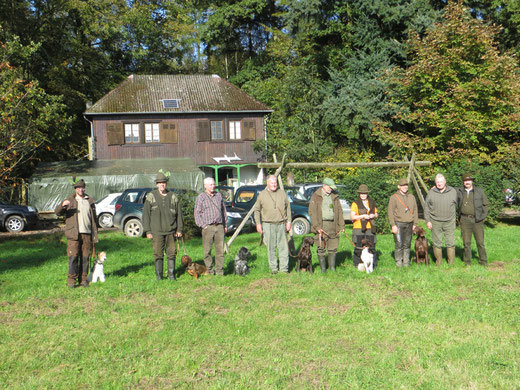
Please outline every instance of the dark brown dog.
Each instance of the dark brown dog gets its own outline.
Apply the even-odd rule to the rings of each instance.
[[[207,268],[205,266],[195,263],[193,263],[191,259],[188,255],[184,255],[183,257],[182,255],[181,261],[182,265],[187,268],[186,269],[187,273],[189,274],[196,279],[201,275],[209,275]]]
[[[415,256],[414,261],[420,264],[424,263],[429,266],[429,255],[428,242],[425,236],[425,232],[423,228],[417,226],[415,233],[417,236],[415,243]]]
[[[297,256],[297,262],[296,271],[305,271],[313,273],[312,260],[312,255],[310,247],[314,244],[314,238],[310,237],[306,237],[303,241]]]

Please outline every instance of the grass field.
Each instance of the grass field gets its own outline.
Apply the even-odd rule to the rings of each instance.
[[[232,254],[226,257],[228,275],[221,277],[204,277],[198,281],[181,272],[178,282],[155,281],[150,240],[128,239],[118,232],[102,232],[96,251],[107,250],[106,282],[71,290],[66,287],[67,263],[63,236],[9,239],[0,243],[0,386],[11,389],[166,389],[170,388],[263,389],[510,389],[520,388],[520,251],[518,243],[520,227],[501,225],[485,231],[490,267],[464,267],[460,259],[462,244],[457,231],[457,260],[454,266],[413,266],[408,269],[396,270],[392,257],[393,241],[391,235],[379,236],[380,265],[373,274],[360,273],[351,264],[351,246],[346,238],[341,239],[338,272],[322,275],[317,267],[314,274],[297,273],[269,275],[266,248],[258,246],[259,235],[253,233],[240,235],[230,251],[234,254],[244,244],[253,252],[252,273],[246,277],[232,276]],[[193,239],[185,244],[193,260],[202,260],[201,240]]]

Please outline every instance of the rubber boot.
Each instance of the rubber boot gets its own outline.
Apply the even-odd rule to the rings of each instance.
[[[405,267],[409,267],[410,265],[410,250],[409,248],[405,249],[407,248],[403,249],[403,258],[402,256],[403,262],[403,266]]]
[[[394,255],[395,261],[397,267],[400,268],[403,266],[403,250],[401,249],[395,249]]]
[[[451,266],[452,265],[454,264],[455,252],[455,247],[448,247],[447,250],[447,254],[448,262]]]
[[[332,271],[336,271],[336,252],[332,253],[329,252],[328,257],[328,265],[330,270]]]
[[[78,274],[68,274],[67,281],[67,286],[70,288],[75,288],[76,286],[76,282],[78,278]]]
[[[84,272],[81,275],[81,281],[80,286],[83,287],[89,287],[89,284],[87,279],[88,277],[88,273]]]
[[[168,279],[176,281],[175,272],[175,259],[173,260],[168,259],[167,261],[168,273]]]
[[[441,266],[442,264],[442,248],[433,247],[434,256],[436,260],[436,264],[437,266]]]
[[[162,280],[163,278],[163,260],[156,260],[155,263],[155,271],[157,280]]]
[[[78,280],[79,273],[78,260],[78,256],[69,256],[68,259],[68,266],[69,264],[68,275],[67,284],[69,288],[73,288],[76,287],[76,283]]]
[[[323,273],[327,272],[326,271],[326,263],[325,256],[320,255],[319,257],[318,255],[321,271]]]

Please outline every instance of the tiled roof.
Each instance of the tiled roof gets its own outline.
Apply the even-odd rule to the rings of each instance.
[[[256,100],[234,85],[216,75],[131,75],[118,86],[86,110],[85,114],[124,113],[176,113],[199,112],[241,112],[245,111],[266,112],[272,112],[270,108]],[[179,108],[164,108],[163,99],[179,99]]]

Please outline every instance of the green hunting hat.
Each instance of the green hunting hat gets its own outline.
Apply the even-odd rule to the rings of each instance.
[[[73,187],[76,188],[81,187],[85,188],[86,186],[86,185],[83,179],[81,179],[79,180],[73,184]]]
[[[333,190],[337,189],[337,187],[334,182],[331,178],[325,178],[322,183],[325,185],[330,186]]]
[[[469,173],[465,173],[462,177],[462,179],[463,181],[470,180],[474,181],[474,179]]]
[[[155,180],[156,183],[164,182],[168,182],[169,178],[164,174],[165,173],[159,172]]]
[[[369,191],[368,186],[365,184],[361,184],[358,189],[358,193],[368,193]]]
[[[409,185],[407,179],[405,178],[401,178],[400,180],[399,178],[398,185],[399,186]]]

